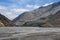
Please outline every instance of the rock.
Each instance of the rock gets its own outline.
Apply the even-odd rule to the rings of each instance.
[[[0,22],[0,27],[5,26],[4,24]]]
[[[21,26],[31,26],[36,27],[34,26],[39,27],[54,27],[52,26],[57,27],[55,26],[60,27],[60,20],[59,22],[60,18],[60,15],[59,17],[60,13],[60,1],[55,3],[54,3],[50,5],[43,7],[41,7],[32,11],[28,12],[25,12],[20,15],[15,19],[13,21],[16,25]]]
[[[10,20],[1,14],[0,15],[0,27],[4,26],[3,27],[7,26],[5,27],[10,26],[14,26],[14,23],[10,21],[12,20]]]

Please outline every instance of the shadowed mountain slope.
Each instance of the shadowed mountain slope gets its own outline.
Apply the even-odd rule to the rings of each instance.
[[[1,14],[0,15],[0,27],[4,26],[8,27],[6,26],[14,26],[14,24],[7,18]]]

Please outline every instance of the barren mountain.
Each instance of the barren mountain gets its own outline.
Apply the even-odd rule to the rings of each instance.
[[[1,14],[0,15],[0,27],[3,27],[1,26],[5,27],[6,25],[6,27],[9,26],[14,26],[14,24],[7,18]]]
[[[13,20],[13,21],[16,25],[23,26],[32,26],[45,27],[45,26],[48,27],[53,27],[54,25],[54,27],[58,26],[59,28],[60,24],[60,2],[55,2],[57,3],[54,3],[50,5],[44,7],[44,6],[29,12],[25,12],[23,13]]]

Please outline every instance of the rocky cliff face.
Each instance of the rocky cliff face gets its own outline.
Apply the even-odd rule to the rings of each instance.
[[[59,17],[60,13],[60,2],[56,2],[58,3],[54,3],[45,7],[41,7],[32,11],[28,12],[24,12],[24,13],[20,15],[15,19],[13,21],[16,25],[25,26],[37,26],[42,27],[46,26],[47,27],[51,27],[56,26],[54,27],[58,26],[59,28],[60,24],[60,15]]]
[[[0,14],[0,27],[4,26],[8,27],[6,26],[14,26],[14,25],[9,19],[4,16]]]

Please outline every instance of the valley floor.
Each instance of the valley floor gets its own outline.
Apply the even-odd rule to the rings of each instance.
[[[60,28],[47,28],[35,27],[1,27],[0,30],[0,40],[60,40]]]

